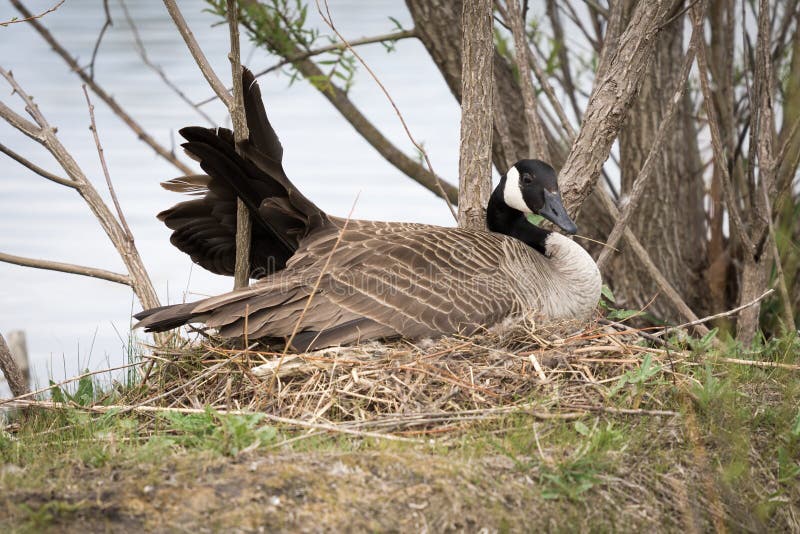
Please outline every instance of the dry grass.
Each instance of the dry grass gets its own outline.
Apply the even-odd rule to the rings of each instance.
[[[353,347],[331,348],[305,354],[282,355],[281,351],[233,349],[206,335],[173,351],[158,351],[158,361],[148,389],[134,389],[125,400],[127,405],[187,409],[211,409],[261,412],[298,421],[327,423],[346,428],[410,434],[448,432],[476,420],[493,418],[520,411],[542,418],[573,418],[592,411],[672,415],[676,412],[662,411],[656,399],[632,399],[628,406],[608,406],[607,400],[624,375],[636,372],[648,356],[649,364],[669,373],[676,362],[686,359],[687,353],[648,347],[641,331],[593,323],[581,329],[567,323],[540,328],[530,320],[508,328],[499,328],[473,337],[450,337],[413,344],[403,341],[386,344],[375,342]]]

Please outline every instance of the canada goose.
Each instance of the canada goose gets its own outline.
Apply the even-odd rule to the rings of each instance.
[[[546,320],[587,319],[600,299],[601,278],[597,266],[586,251],[566,236],[531,225],[525,214],[538,213],[571,234],[577,229],[562,206],[555,171],[543,161],[520,160],[502,177],[487,206],[487,224],[493,233],[421,224],[349,220],[327,215],[294,188],[282,169],[282,147],[267,118],[258,87],[249,71],[244,71],[245,107],[250,136],[237,154],[230,130],[193,127],[181,129],[185,150],[200,163],[207,176],[192,176],[167,182],[166,188],[206,195],[202,198],[183,202],[158,215],[174,231],[171,241],[198,263],[214,272],[229,274],[233,271],[233,233],[235,229],[235,195],[240,195],[254,216],[253,275],[262,278],[249,287],[196,302],[146,310],[135,316],[148,331],[162,331],[195,322],[217,329],[222,337],[265,338],[283,342],[298,328],[292,344],[299,351],[372,339],[403,336],[410,339],[456,333],[470,334],[512,316],[533,311]]]

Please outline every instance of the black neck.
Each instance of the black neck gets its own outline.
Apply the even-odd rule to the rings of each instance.
[[[509,206],[505,203],[503,190],[507,178],[503,177],[491,196],[487,208],[487,225],[490,231],[514,237],[532,247],[541,253],[545,255],[545,241],[551,232],[530,223],[526,218],[524,213]]]

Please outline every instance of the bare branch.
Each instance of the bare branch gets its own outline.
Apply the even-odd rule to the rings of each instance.
[[[111,197],[117,213],[118,218],[129,240],[133,242],[133,235],[129,227],[125,218],[112,183],[105,159],[103,150],[97,130],[94,112],[94,107],[90,100],[85,83],[82,87],[84,92],[89,112],[91,125],[90,129],[92,132],[103,172]]]
[[[301,53],[292,55],[283,59],[272,66],[258,72],[253,75],[258,78],[281,68],[289,64],[293,64],[328,52],[342,50],[347,48],[347,44],[343,42],[336,43]],[[349,45],[354,47],[368,44],[381,43],[389,41],[395,41],[415,37],[417,36],[416,31],[412,29],[370,37],[366,37],[349,41]],[[202,106],[217,99],[217,95],[214,95],[196,103],[196,106]],[[232,87],[227,89],[232,92]]]
[[[672,130],[673,119],[682,100],[683,95],[695,56],[695,52],[701,34],[693,31],[689,46],[680,72],[678,76],[678,85],[665,113],[644,163],[629,192],[628,200],[614,226],[598,259],[597,264],[601,271],[604,267],[621,237],[631,215],[638,205],[639,200],[644,192],[646,184],[655,172],[656,164],[668,135]]]
[[[756,304],[774,292],[774,289],[769,289],[757,298],[747,303],[730,310],[712,315],[676,326],[668,328],[661,332],[656,333],[655,335],[660,336],[676,330],[693,326],[695,327],[701,324],[709,322],[717,319],[735,314],[742,310],[750,307]]]
[[[547,7],[546,11],[551,24],[560,67],[562,74],[562,85],[570,101],[575,117],[579,119],[583,115],[576,99],[576,90],[571,73],[566,43],[566,39],[555,0],[547,0]],[[537,63],[531,51],[529,55],[529,60],[540,84],[545,90],[552,103],[555,98],[554,93],[551,97],[552,88]],[[567,129],[569,122],[564,115],[559,102],[558,107],[554,106],[566,131],[570,130],[571,126]],[[609,13],[605,10],[604,17],[608,18]],[[573,133],[569,137],[573,139],[577,135]]]
[[[507,9],[503,9],[501,3],[497,2],[498,9],[511,28],[515,47],[516,62],[519,69],[521,90],[522,92],[526,123],[526,134],[528,145],[528,157],[536,157],[549,162],[551,159],[541,120],[537,112],[536,97],[531,78],[529,60],[529,50],[525,34],[523,16],[517,0],[506,0]]]
[[[751,256],[755,251],[755,245],[745,229],[736,199],[733,193],[733,188],[730,175],[724,153],[717,115],[713,105],[713,97],[709,85],[709,81],[705,39],[701,38],[697,51],[697,60],[700,77],[700,82],[709,128],[711,135],[714,160],[722,178],[722,184],[729,215],[736,235]],[[700,36],[704,35],[702,11],[696,6],[691,9],[694,29]]]
[[[160,144],[151,136],[107,93],[90,77],[86,73],[68,52],[38,20],[28,20],[33,27],[60,57],[65,61],[72,71],[76,72],[83,82],[87,84],[98,97],[106,103],[109,107],[127,126],[133,130],[137,137],[148,145],[160,156],[172,164],[185,174],[193,174],[192,169],[178,159],[173,152],[167,149]],[[12,5],[25,16],[30,16],[30,11],[18,0],[11,0]]]
[[[30,21],[32,20],[41,18],[50,13],[56,10],[64,4],[65,0],[61,0],[55,4],[55,5],[43,12],[37,15],[32,15],[21,19],[17,18],[13,18],[4,22],[0,22],[0,26],[6,27],[12,24]]]
[[[238,25],[238,9],[235,0],[227,0],[227,13],[231,51],[229,57],[231,64],[233,87],[233,98],[230,104],[229,110],[232,121],[236,150],[241,156],[240,143],[249,138],[249,131],[245,116],[243,87]],[[251,245],[252,223],[249,211],[241,198],[237,198],[237,224],[235,240],[236,244],[234,283],[234,289],[243,288],[249,286],[250,268],[250,251]]]
[[[385,87],[369,66],[348,42],[336,28],[333,23],[327,0],[324,0],[327,14],[323,13],[319,1],[320,0],[316,0],[318,11],[323,20],[347,47],[347,48],[359,61],[369,73],[389,101],[402,124],[406,134],[414,146],[422,155],[426,163],[431,176],[434,178],[436,187],[439,190],[441,197],[447,200],[446,204],[456,222],[458,218],[454,210],[448,195],[444,188],[442,181],[434,171],[427,153],[424,149],[421,144],[416,141],[412,135],[399,109]]]
[[[0,252],[0,262],[9,263],[22,266],[55,271],[91,277],[109,281],[129,286],[133,286],[130,277],[125,275],[101,269],[66,263],[23,257]]]
[[[113,26],[113,23],[108,5],[108,0],[103,0],[103,7],[105,15],[105,20],[96,41],[93,49],[89,66],[89,77],[94,79],[94,69],[97,56],[103,38],[109,27]]]
[[[51,181],[68,187],[75,188],[76,184],[72,181],[66,178],[61,177],[49,172],[36,165],[11,149],[0,143],[0,152],[4,153],[22,165],[26,167],[35,173]]]
[[[147,54],[146,48],[140,35],[136,24],[128,9],[125,0],[118,0],[122,8],[125,18],[129,25],[134,38],[135,47],[143,63],[157,74],[168,87],[183,101],[190,107],[196,111],[206,122],[213,126],[217,124],[213,119],[190,100],[180,88],[169,79],[163,69],[158,65],[153,63]]]
[[[213,70],[185,20],[175,1],[176,0],[163,0],[168,11],[202,73],[213,90],[230,110],[232,97]]]
[[[128,239],[125,231],[76,162],[55,135],[55,129],[51,127],[31,97],[26,93],[9,72],[0,67],[0,75],[4,77],[24,102],[27,110],[35,119],[40,126],[34,138],[44,146],[55,158],[67,174],[75,183],[74,188],[84,200],[119,253],[129,273],[129,283],[144,308],[158,307],[159,302],[151,281],[133,241]],[[0,103],[0,116],[4,106]]]

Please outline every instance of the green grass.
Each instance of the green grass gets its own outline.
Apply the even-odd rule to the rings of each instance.
[[[590,528],[602,530],[685,529],[688,521],[703,530],[712,528],[711,510],[716,499],[731,530],[783,530],[795,528],[800,505],[800,384],[799,371],[715,362],[714,356],[797,364],[800,344],[795,336],[765,343],[748,352],[734,346],[713,350],[709,342],[694,342],[694,357],[670,367],[644,357],[640,366],[622,376],[609,390],[607,406],[645,406],[682,413],[681,417],[595,413],[576,420],[540,420],[519,412],[417,445],[324,434],[308,437],[267,423],[261,415],[223,415],[210,410],[195,414],[162,413],[141,415],[113,412],[97,415],[76,408],[57,411],[32,411],[21,416],[16,433],[0,432],[0,491],[4,496],[0,505],[0,525],[23,531],[147,526],[149,521],[188,521],[161,499],[205,500],[200,508],[215,510],[214,528],[268,520],[289,528],[312,525],[311,515],[325,505],[321,526],[383,530],[392,518],[411,529],[423,523],[401,523],[417,517],[431,526],[489,527],[497,530]],[[110,403],[114,398],[85,381],[70,390],[60,390],[63,399],[83,406],[105,395]],[[192,524],[207,525],[208,515],[198,511]],[[145,488],[153,488],[159,499],[150,499]],[[231,498],[242,502],[234,508],[225,503]],[[284,446],[279,443],[293,437],[303,438]],[[284,509],[275,500],[293,501]]]

